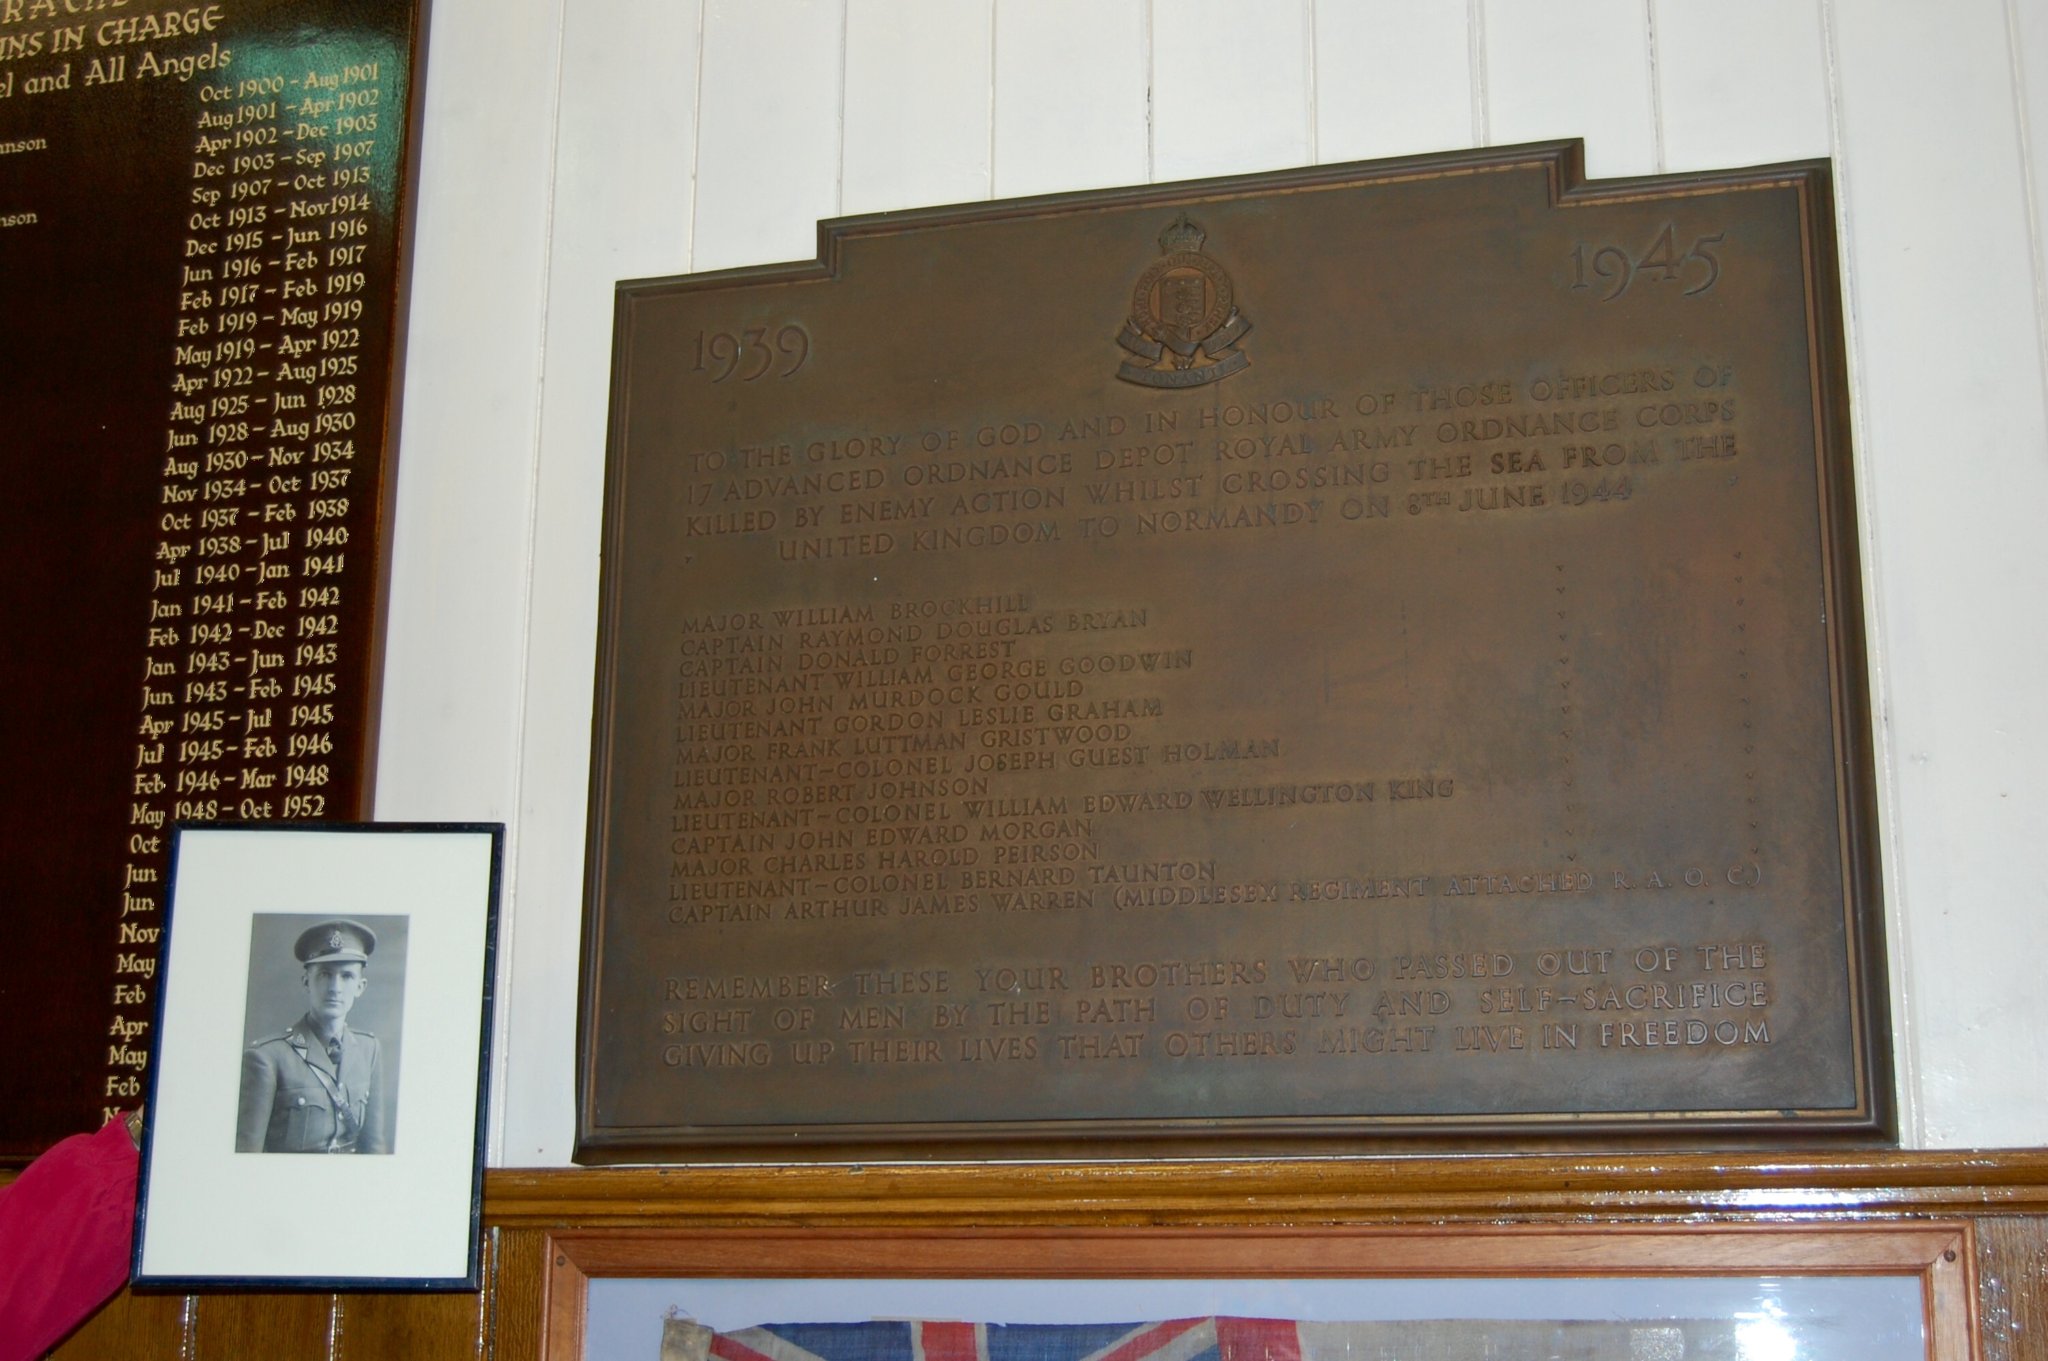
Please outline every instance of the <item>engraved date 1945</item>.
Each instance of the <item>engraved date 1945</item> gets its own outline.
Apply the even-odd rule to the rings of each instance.
[[[1678,252],[1675,225],[1667,222],[1647,247],[1635,255],[1619,244],[1590,245],[1580,241],[1572,251],[1573,281],[1570,286],[1573,291],[1606,288],[1599,294],[1601,302],[1620,299],[1639,278],[1654,283],[1692,283],[1682,291],[1688,298],[1711,290],[1721,277],[1721,262],[1713,248],[1725,242],[1726,232],[1698,235],[1684,254]]]

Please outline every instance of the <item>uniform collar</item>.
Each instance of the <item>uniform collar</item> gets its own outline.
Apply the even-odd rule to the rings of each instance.
[[[305,1013],[292,1029],[309,1043],[323,1048],[327,1042],[322,1035],[318,1021],[309,1013]],[[345,1044],[352,1033],[345,1019],[339,1027],[336,1038]]]
[[[326,1043],[310,1015],[305,1015],[287,1034],[288,1041],[309,1063],[323,1070],[331,1076],[336,1076],[334,1066],[327,1052]],[[344,1021],[338,1039],[345,1049],[353,1048],[354,1035]]]

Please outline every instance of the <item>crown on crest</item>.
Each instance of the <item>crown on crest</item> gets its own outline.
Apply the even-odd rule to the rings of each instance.
[[[1200,252],[1207,234],[1200,228],[1183,211],[1161,234],[1158,239],[1163,253]]]

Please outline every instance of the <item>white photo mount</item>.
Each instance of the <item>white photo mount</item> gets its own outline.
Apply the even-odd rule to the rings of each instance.
[[[135,1287],[168,1289],[467,1290],[480,1285],[479,1235],[496,927],[504,838],[503,824],[403,823],[319,824],[264,823],[174,826],[131,1277]],[[313,994],[322,961],[350,966],[347,1001],[335,1003]],[[324,1006],[343,1013],[328,1023],[330,1050],[311,1038]]]

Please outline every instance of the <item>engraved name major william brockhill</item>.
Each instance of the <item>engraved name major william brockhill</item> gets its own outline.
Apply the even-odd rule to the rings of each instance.
[[[252,1044],[244,1052],[236,1144],[237,1152],[294,1153],[388,1153],[381,1050],[376,1036],[349,1028],[347,1015],[369,984],[367,969],[378,940],[371,928],[347,918],[320,922],[299,935],[294,946],[308,1000],[307,1012],[283,1033]]]

